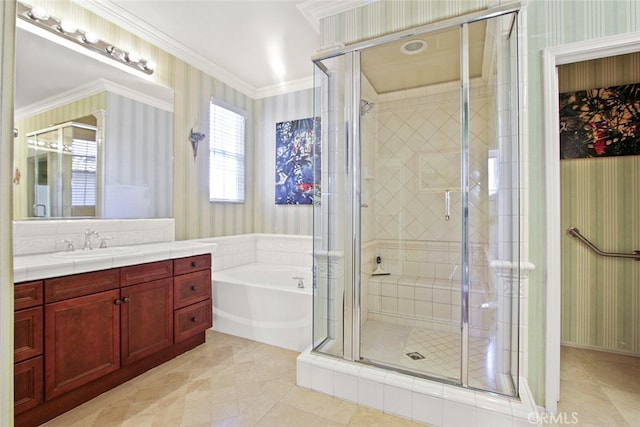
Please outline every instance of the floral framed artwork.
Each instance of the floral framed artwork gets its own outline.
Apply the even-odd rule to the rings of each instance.
[[[319,193],[319,179],[314,179],[314,175],[320,178],[320,119],[316,117],[280,122],[276,124],[275,199],[275,204],[299,205],[312,204]]]
[[[560,159],[591,158],[614,156],[635,155],[640,154],[640,83],[626,85],[597,88],[573,92],[561,93],[559,99],[560,145]]]

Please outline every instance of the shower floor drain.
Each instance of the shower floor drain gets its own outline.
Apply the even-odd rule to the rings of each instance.
[[[409,352],[411,353],[406,353],[407,356],[413,360],[420,360],[425,358],[421,353],[417,352]]]

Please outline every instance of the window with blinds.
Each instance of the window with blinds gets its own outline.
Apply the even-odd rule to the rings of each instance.
[[[210,149],[209,172],[209,197],[211,202],[220,202],[243,203],[245,194],[245,116],[239,113],[212,102],[210,110]]]
[[[96,206],[96,187],[97,145],[95,141],[87,141],[75,139],[72,141],[71,154],[72,169],[71,180],[71,198],[72,206]]]

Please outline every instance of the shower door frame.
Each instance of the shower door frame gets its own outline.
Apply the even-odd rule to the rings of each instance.
[[[461,41],[460,51],[461,69],[460,75],[461,91],[460,101],[461,115],[461,181],[462,206],[461,255],[462,259],[461,290],[461,360],[459,383],[455,384],[468,388],[469,316],[469,241],[468,200],[469,184],[469,72],[468,61],[469,55],[468,24],[513,13],[518,14],[522,8],[522,2],[518,1],[485,10],[456,17],[352,44],[348,46],[324,52],[311,58],[314,65],[323,70],[322,60],[343,56],[348,64],[345,80],[346,103],[345,107],[346,127],[345,131],[347,163],[351,175],[347,183],[351,197],[350,210],[344,214],[351,229],[345,231],[350,244],[347,248],[344,277],[350,281],[345,284],[343,319],[343,359],[362,363],[360,355],[361,307],[361,216],[355,214],[361,209],[361,182],[360,109],[358,108],[361,97],[360,80],[360,50],[381,45],[412,37],[436,32],[456,27],[460,27]],[[444,382],[446,379],[411,372],[412,374]],[[369,362],[374,365],[389,368],[387,365]],[[519,395],[519,386],[515,384],[515,394]],[[518,378],[522,373],[518,367]],[[314,332],[313,342],[316,349]]]

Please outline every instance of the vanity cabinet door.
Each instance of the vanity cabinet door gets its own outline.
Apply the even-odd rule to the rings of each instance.
[[[15,364],[14,373],[14,410],[15,414],[19,414],[37,406],[43,401],[43,357],[39,356],[34,358]]]
[[[165,348],[170,347],[173,343],[173,285],[171,277],[147,283],[121,288],[121,354],[123,366],[134,362]]]
[[[66,392],[103,376],[118,369],[120,364],[120,290],[117,289],[70,299],[45,305],[45,399],[49,400]]]

